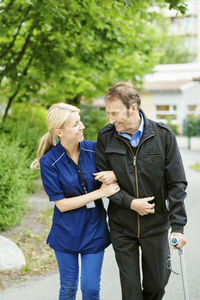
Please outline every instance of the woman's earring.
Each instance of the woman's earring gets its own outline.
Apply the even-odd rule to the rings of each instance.
[[[59,139],[55,136],[54,137],[54,143],[57,144],[59,143]]]

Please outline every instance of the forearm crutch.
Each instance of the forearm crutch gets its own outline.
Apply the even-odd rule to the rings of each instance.
[[[180,262],[181,273],[182,277],[182,281],[184,294],[184,298],[185,300],[189,300],[189,297],[188,286],[186,273],[185,262],[184,257],[183,250],[179,248],[177,248],[179,256]],[[171,240],[171,244],[174,246],[176,246],[178,243],[178,239],[175,237],[174,236]]]

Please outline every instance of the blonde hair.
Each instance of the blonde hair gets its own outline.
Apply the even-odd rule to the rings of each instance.
[[[59,139],[59,138],[56,133],[56,129],[59,129],[63,127],[66,123],[69,117],[72,112],[78,112],[79,114],[80,110],[76,107],[65,103],[56,103],[51,106],[48,111],[47,116],[46,123],[47,121],[48,132],[41,137],[37,151],[37,157],[32,163],[30,167],[35,168],[39,167],[40,162],[40,158],[46,153],[53,147],[55,146],[55,138]]]

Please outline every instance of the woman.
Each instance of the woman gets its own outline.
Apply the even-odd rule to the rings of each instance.
[[[54,249],[59,268],[61,285],[60,289],[59,300],[75,300],[78,283],[78,274],[79,270],[78,261],[78,255],[81,254],[81,288],[83,300],[94,300],[99,299],[100,281],[100,276],[104,252],[104,249],[110,244],[108,228],[106,222],[106,215],[101,198],[111,196],[119,191],[119,187],[116,182],[116,177],[112,171],[96,173],[95,162],[95,142],[84,140],[83,134],[84,126],[80,119],[79,109],[73,106],[63,103],[59,103],[51,106],[48,112],[47,119],[48,133],[42,137],[39,145],[37,154],[38,158],[32,163],[32,167],[36,167],[40,163],[41,177],[45,190],[48,195],[50,200],[55,202],[52,226],[47,241],[50,247]],[[94,177],[103,182],[100,188],[99,183]],[[54,142],[55,138],[60,141],[56,144]]]

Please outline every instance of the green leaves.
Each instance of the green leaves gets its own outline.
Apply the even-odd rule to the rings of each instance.
[[[7,112],[13,100],[28,99],[34,98],[35,101],[43,102],[47,105],[52,102],[63,101],[72,102],[82,95],[85,99],[101,95],[109,85],[117,81],[130,80],[136,83],[142,80],[143,75],[151,70],[156,62],[156,57],[153,50],[157,43],[157,36],[153,21],[156,17],[156,13],[151,11],[152,6],[170,4],[170,7],[182,11],[185,6],[185,2],[172,0],[161,1],[111,0],[56,0],[30,1],[18,0],[14,1],[2,0],[0,4],[0,73],[1,87],[8,103]]]
[[[171,9],[175,9],[179,11],[183,14],[185,14],[186,13],[187,5],[185,0],[166,0],[166,2],[170,4],[169,7]]]

